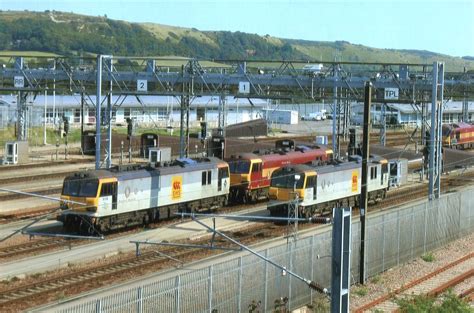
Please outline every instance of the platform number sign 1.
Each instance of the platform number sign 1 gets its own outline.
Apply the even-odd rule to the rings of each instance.
[[[147,80],[137,80],[137,91],[147,91]]]
[[[247,94],[250,93],[250,82],[239,82],[239,93]]]
[[[17,88],[23,88],[24,86],[24,76],[14,76],[14,87]]]

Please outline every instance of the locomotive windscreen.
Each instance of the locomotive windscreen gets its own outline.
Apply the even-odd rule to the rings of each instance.
[[[283,170],[277,170],[272,174],[271,183],[271,187],[282,188],[294,188],[295,186],[295,174],[294,172],[290,172]],[[305,174],[302,173],[298,175],[300,175],[300,179],[298,180],[296,185],[296,189],[302,189],[304,184]]]
[[[442,128],[442,136],[449,136],[452,130],[452,128],[451,127],[447,125],[443,125]]]
[[[99,182],[98,179],[67,179],[64,181],[62,194],[64,195],[76,197],[96,197]]]
[[[250,169],[250,161],[246,160],[240,160],[238,161],[229,161],[229,169],[232,174],[244,174],[249,173]]]

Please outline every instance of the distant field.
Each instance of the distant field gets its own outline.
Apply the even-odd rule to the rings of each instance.
[[[61,55],[59,55],[54,53],[35,51],[0,51],[0,62],[3,63],[10,63],[12,62],[11,57],[22,56],[28,59],[42,58],[45,57],[56,57]]]
[[[16,56],[35,57],[55,57],[60,56],[60,55],[53,53],[48,52],[32,51],[13,51],[3,50],[5,51],[0,51],[0,56]]]
[[[60,57],[61,55],[52,53],[37,51],[0,51],[0,62],[6,63],[10,61],[11,63],[10,57],[21,56],[26,58],[47,57]],[[180,67],[187,64],[190,59],[185,57],[177,56],[146,56],[156,61],[156,66],[167,67]],[[231,66],[226,64],[216,62],[208,61],[200,61],[201,66],[209,68],[215,67],[218,68],[228,68]],[[96,54],[91,53],[87,53],[86,57],[96,57]],[[116,56],[116,62],[121,56]]]

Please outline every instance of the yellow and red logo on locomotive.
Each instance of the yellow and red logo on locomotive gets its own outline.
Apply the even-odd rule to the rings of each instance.
[[[352,186],[351,191],[353,192],[357,192],[358,190],[358,172],[357,170],[352,172]]]
[[[171,197],[173,200],[180,199],[182,195],[182,176],[174,176],[172,177],[171,186]]]

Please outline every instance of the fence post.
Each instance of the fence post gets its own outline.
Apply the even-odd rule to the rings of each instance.
[[[176,313],[180,313],[180,276],[179,274],[176,278],[175,282],[176,296],[175,300],[176,308]]]
[[[382,240],[383,244],[382,249],[382,273],[385,269],[385,215],[383,215],[382,218]]]
[[[424,232],[423,249],[423,253],[426,253],[426,246],[427,228],[427,219],[428,203],[425,203],[424,218]],[[431,203],[433,202],[428,202]]]
[[[241,311],[242,293],[242,275],[243,267],[242,260],[242,256],[240,256],[238,260],[239,271],[238,272],[238,311],[239,313],[243,311]]]
[[[397,214],[397,237],[398,235],[397,242],[397,267],[400,263],[400,211],[398,211]]]
[[[311,275],[310,279],[314,281],[314,254],[315,250],[314,245],[314,239],[315,235],[313,234],[311,238],[311,246],[310,250],[311,258],[311,272],[310,276]],[[310,302],[312,305],[313,301],[313,290],[312,288],[308,288],[310,289]]]
[[[96,303],[96,313],[101,313],[102,309],[102,300],[100,299],[98,299]]]
[[[141,286],[137,288],[137,312],[140,313],[143,311],[143,301],[142,292],[142,288]]]
[[[412,216],[412,224],[411,222],[412,226],[411,239],[411,254],[410,259],[414,258],[413,257],[413,249],[414,233],[415,218],[414,215],[415,217],[414,207],[411,208]]]
[[[213,269],[213,265],[211,265],[209,266],[208,277],[208,305],[209,313],[213,312],[212,311],[212,281]]]
[[[292,277],[291,275],[287,275],[289,279],[289,283],[288,302],[288,310],[291,311],[291,306],[292,288],[291,290]],[[289,263],[288,267],[290,271],[293,271],[292,264],[293,245],[293,243],[292,242],[290,245],[289,262]]]
[[[267,272],[268,267],[268,263],[266,262],[264,262],[264,312],[268,311],[267,310],[267,302],[268,294],[267,296],[268,290],[268,281],[267,283],[268,275],[268,270]],[[267,259],[268,257],[268,249],[266,249],[264,254]]]

